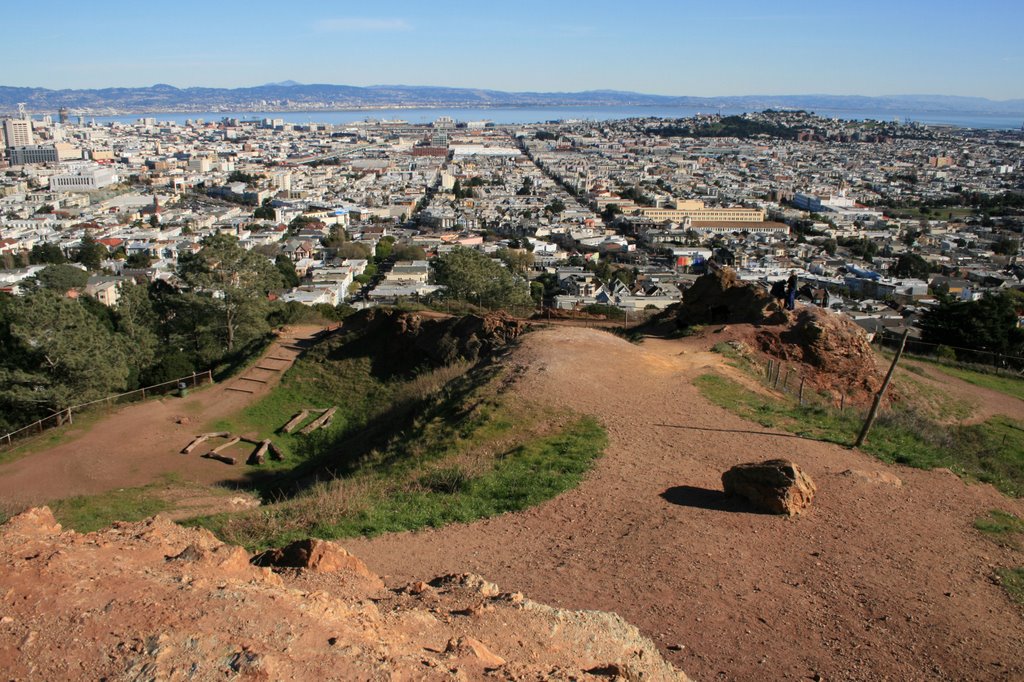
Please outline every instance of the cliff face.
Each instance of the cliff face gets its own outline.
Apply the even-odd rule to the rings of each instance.
[[[454,575],[389,589],[359,561],[334,544],[315,541],[261,556],[260,563],[292,566],[287,568],[257,567],[243,548],[223,544],[205,530],[183,528],[161,517],[85,535],[62,531],[47,508],[29,510],[5,523],[0,534],[0,667],[11,679],[249,679],[578,679],[618,677],[649,680],[685,680],[636,629],[612,613],[563,611],[534,603],[519,593],[502,593],[498,587],[473,574]]]

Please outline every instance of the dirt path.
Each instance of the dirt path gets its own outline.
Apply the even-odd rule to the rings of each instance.
[[[565,608],[614,610],[648,634],[674,663],[697,679],[773,680],[778,679],[919,680],[1024,679],[1024,620],[992,578],[994,568],[1020,560],[974,532],[971,521],[994,507],[1024,515],[1024,503],[1005,498],[989,486],[967,485],[951,474],[886,466],[860,452],[793,437],[763,434],[764,429],[705,402],[689,381],[721,361],[697,341],[648,341],[636,348],[604,331],[557,327],[529,334],[517,357],[525,370],[517,391],[599,416],[609,432],[610,446],[594,472],[577,489],[535,509],[471,524],[345,543],[375,570],[396,581],[452,572],[476,571],[507,589]],[[734,463],[783,456],[801,464],[818,484],[819,494],[812,512],[795,520],[747,513],[721,497],[720,474]],[[902,488],[843,473],[849,469],[890,472],[903,480]]]
[[[238,377],[193,392],[186,398],[168,397],[129,405],[96,422],[61,444],[47,450],[34,453],[0,466],[0,496],[9,507],[21,507],[70,496],[101,493],[112,489],[145,485],[172,471],[185,480],[201,483],[216,483],[230,476],[231,472],[223,463],[200,458],[198,453],[181,456],[180,451],[205,423],[230,416],[267,393],[300,353],[302,346],[322,329],[318,326],[303,326],[289,329],[274,342],[257,362]],[[176,423],[182,417],[188,418],[188,424]]]
[[[908,360],[907,366],[917,368],[920,373],[908,374],[909,378],[923,383],[967,403],[973,408],[971,416],[962,423],[979,423],[997,415],[1005,415],[1018,419],[1024,419],[1024,401],[1013,396],[976,385],[945,373],[930,363]]]

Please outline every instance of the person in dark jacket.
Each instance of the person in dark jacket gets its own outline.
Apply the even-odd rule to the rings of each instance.
[[[793,271],[787,281],[786,292],[786,310],[794,310],[798,284],[798,278],[796,272]]]

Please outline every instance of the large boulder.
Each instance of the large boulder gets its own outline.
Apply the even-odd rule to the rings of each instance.
[[[800,513],[810,505],[816,489],[810,478],[794,463],[788,460],[776,459],[766,461],[740,464],[733,467],[722,475],[723,486],[726,494],[739,496],[749,501],[758,509],[765,512],[792,516]]]

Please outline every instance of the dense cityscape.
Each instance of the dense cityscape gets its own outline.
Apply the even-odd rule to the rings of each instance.
[[[891,122],[830,120],[801,112],[767,112],[729,117],[707,116],[676,120],[563,121],[513,126],[440,118],[428,126],[393,120],[340,125],[292,125],[279,119],[192,121],[179,125],[145,117],[132,124],[72,122],[66,117],[14,117],[3,120],[7,165],[0,180],[0,280],[6,293],[22,294],[59,266],[83,272],[76,290],[115,308],[123,283],[184,285],[178,275],[181,256],[197,253],[211,235],[228,235],[289,273],[270,298],[313,305],[358,307],[443,297],[430,260],[464,246],[501,262],[532,294],[532,305],[568,310],[648,311],[668,307],[711,260],[735,267],[743,278],[771,283],[798,271],[801,284],[830,291],[829,306],[848,314],[868,330],[913,328],[914,317],[941,292],[970,302],[991,290],[1019,284],[1023,134]]]

